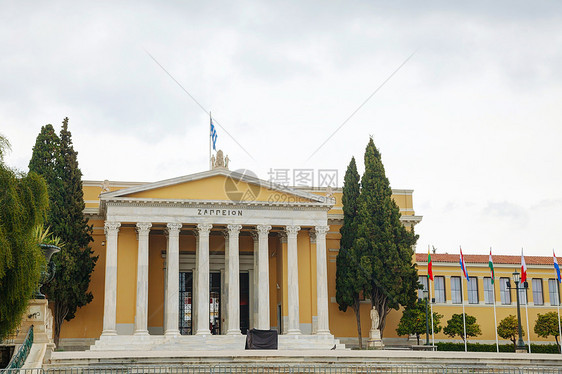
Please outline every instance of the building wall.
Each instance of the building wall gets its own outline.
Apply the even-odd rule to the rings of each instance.
[[[93,302],[79,309],[72,321],[63,323],[61,334],[62,340],[97,339],[101,334],[103,317],[105,265],[105,248],[104,220],[97,214],[102,186],[100,182],[84,182],[84,198],[86,202],[86,213],[92,217],[90,223],[94,225],[94,241],[91,246],[99,259],[92,275],[90,290],[94,296]],[[134,328],[138,245],[134,223],[124,223],[119,231],[118,248],[117,312],[117,325],[119,333],[132,333]],[[316,244],[311,243],[307,228],[302,228],[298,235],[299,316],[303,332],[311,331],[317,312],[316,289]],[[166,237],[154,227],[150,234],[149,266],[148,326],[151,333],[162,333],[164,321],[164,297],[165,261],[162,254],[166,247]],[[328,283],[330,330],[337,337],[355,337],[357,333],[354,313],[351,309],[346,312],[340,311],[335,300],[335,288],[336,258],[339,247],[339,224],[332,224],[327,235]],[[277,319],[277,305],[281,303],[284,328],[288,314],[287,301],[287,244],[280,241],[278,237],[269,236],[270,308],[271,326],[279,326]],[[165,192],[172,198],[223,199],[229,199],[224,190],[224,181],[217,178],[210,178],[203,183],[199,181],[175,188],[167,188]],[[396,190],[394,196],[404,215],[415,215],[412,206],[412,190]],[[370,302],[366,301],[361,304],[362,335],[367,338],[370,328]],[[390,312],[383,337],[397,337],[395,331],[400,316],[400,312]],[[180,253],[195,253],[195,238],[189,235],[180,235]],[[333,195],[336,202],[329,214],[336,222],[342,216],[341,199],[341,190],[336,190]],[[210,252],[217,254],[224,253],[224,237],[212,235],[210,239]],[[240,236],[240,253],[251,253],[254,247],[251,238]],[[258,200],[291,198],[282,194],[274,194],[261,188]],[[110,186],[111,192],[143,183],[114,182]],[[158,197],[152,192],[145,192],[134,195],[138,197]],[[308,191],[325,196],[325,190]]]
[[[478,304],[468,304],[467,283],[463,277],[458,263],[440,263],[432,262],[434,277],[441,276],[445,277],[445,303],[436,303],[433,307],[434,312],[444,315],[441,323],[444,327],[453,314],[462,314],[462,304],[453,304],[451,300],[451,276],[461,277],[465,303],[465,312],[469,315],[476,317],[477,322],[480,326],[482,334],[468,340],[495,343],[494,314],[493,304],[486,304],[484,293],[484,277],[490,277],[490,270],[487,264],[466,263],[469,276],[477,278],[478,292]],[[525,333],[523,340],[527,343],[527,334],[529,330],[531,340],[541,342],[554,341],[553,336],[547,339],[537,336],[534,332],[534,327],[537,315],[552,311],[556,312],[557,307],[551,304],[548,285],[548,279],[556,278],[552,265],[528,265],[527,274],[529,287],[527,292],[529,329],[527,327],[526,307],[521,305],[521,315],[522,327]],[[497,323],[509,315],[517,316],[515,289],[511,291],[511,303],[506,305],[501,303],[500,286],[500,277],[512,278],[512,273],[516,270],[520,271],[520,264],[494,264],[495,274],[495,287]],[[533,296],[532,278],[543,279],[543,305],[536,305]],[[423,276],[427,274],[427,262],[417,262],[419,274]],[[451,339],[442,332],[434,337],[441,340]],[[435,296],[435,282],[431,282],[431,293]],[[509,343],[499,336],[500,343]],[[511,279],[511,284],[514,288],[514,283]]]

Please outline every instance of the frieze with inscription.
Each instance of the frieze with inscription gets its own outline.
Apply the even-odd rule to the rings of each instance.
[[[199,208],[201,209],[197,209],[197,215],[200,216],[243,216],[243,210],[233,209],[203,209]]]

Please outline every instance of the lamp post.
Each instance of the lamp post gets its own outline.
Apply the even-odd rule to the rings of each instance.
[[[512,274],[512,278],[516,286],[512,288],[508,280],[507,287],[509,289],[515,289],[516,291],[517,310],[518,326],[518,335],[519,335],[517,343],[516,352],[527,352],[525,345],[522,338],[522,327],[521,323],[520,304],[519,290],[525,290],[528,286],[527,282],[524,282],[524,286],[520,286],[520,273],[516,271]]]

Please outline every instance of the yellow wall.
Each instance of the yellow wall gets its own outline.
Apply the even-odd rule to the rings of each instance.
[[[103,230],[103,220],[90,221],[94,226],[94,242],[92,248],[99,259],[93,273],[90,288],[94,296],[93,302],[79,309],[74,320],[64,323],[61,333],[61,338],[99,338],[102,330],[105,265],[105,236]],[[133,223],[124,223],[119,232],[118,249],[117,324],[134,324],[136,292],[136,280],[138,244]],[[300,322],[306,324],[312,324],[312,317],[317,315],[316,292],[316,244],[311,244],[307,228],[302,228],[298,235],[298,258]],[[165,261],[162,257],[161,251],[167,247],[165,235],[154,233],[154,227],[150,234],[149,269],[149,298],[148,323],[149,327],[162,327],[164,319],[164,297]],[[335,337],[356,337],[355,317],[351,309],[344,313],[338,309],[338,304],[332,301],[335,297],[335,288],[336,258],[340,235],[338,225],[331,225],[327,238],[328,280],[330,328]],[[281,243],[277,236],[272,235],[269,239],[270,289],[270,318],[272,326],[279,326],[277,319],[277,305],[282,304],[282,316],[288,316],[287,299],[287,243]],[[229,200],[224,188],[225,178],[220,175],[203,180],[193,181],[171,187],[162,188],[130,195],[145,198],[165,197],[173,199],[192,199]],[[84,183],[84,194],[87,210],[99,207],[99,195],[101,191],[101,183]],[[361,309],[362,335],[367,338],[370,326],[370,302],[362,302]],[[400,317],[400,312],[393,312],[388,316],[384,337],[396,337],[394,330]],[[180,235],[180,252],[195,253],[195,238],[190,235]],[[287,195],[262,188],[257,200],[264,201],[274,198],[294,199],[293,195]],[[210,239],[210,254],[224,253],[224,237],[212,235]],[[412,209],[412,193],[401,193],[394,196],[401,209]],[[251,253],[253,249],[253,239],[246,236],[240,236],[240,253]],[[337,190],[334,194],[336,204],[329,214],[342,214],[341,205],[341,191]],[[126,183],[110,187],[111,191],[126,188],[135,184]],[[308,191],[324,195],[326,191]],[[412,215],[414,211],[409,211],[402,214]]]
[[[534,326],[538,313],[556,312],[556,307],[550,305],[548,285],[548,279],[555,277],[552,266],[528,265],[527,276],[529,285],[527,295],[529,303],[527,307],[528,311],[530,336],[531,341],[554,341],[553,336],[547,339],[537,336],[534,332]],[[482,335],[469,339],[480,340],[487,340],[495,343],[493,304],[485,304],[484,291],[484,277],[490,277],[490,268],[485,264],[473,264],[467,263],[468,272],[470,277],[478,277],[478,294],[479,304],[468,304],[467,283],[465,279],[461,277],[465,302],[465,312],[475,317],[482,331]],[[444,315],[441,325],[444,327],[453,314],[462,314],[462,304],[451,304],[451,276],[462,276],[459,264],[433,262],[433,276],[445,276],[446,290],[445,294],[447,303],[434,304],[434,312]],[[495,264],[495,288],[497,321],[498,325],[501,320],[511,314],[517,316],[515,289],[511,291],[511,305],[501,305],[500,285],[499,277],[506,277],[511,278],[514,271],[521,268],[519,264]],[[533,305],[532,278],[543,278],[543,293],[544,305]],[[521,305],[521,312],[522,327],[525,333],[524,340],[527,344],[527,323],[525,306]],[[427,263],[417,263],[419,275],[427,275]],[[435,339],[451,339],[442,332],[436,335]],[[434,282],[431,282],[431,292],[435,296]],[[499,337],[500,343],[512,343],[510,342]],[[513,280],[510,285],[514,286]]]

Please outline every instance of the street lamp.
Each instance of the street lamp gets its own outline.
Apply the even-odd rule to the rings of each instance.
[[[511,287],[510,282],[507,282],[507,288],[511,290],[512,289],[516,290],[517,309],[518,327],[518,335],[519,335],[517,343],[516,352],[526,352],[525,345],[522,338],[522,330],[520,308],[520,302],[519,291],[527,289],[528,285],[526,281],[524,282],[523,286],[520,286],[520,273],[516,271],[512,274],[512,278],[515,284],[515,287]]]

